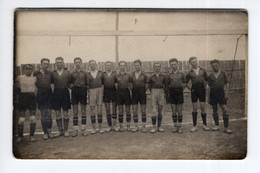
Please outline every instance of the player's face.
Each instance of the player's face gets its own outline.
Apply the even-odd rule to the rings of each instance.
[[[211,66],[214,72],[217,72],[219,69],[219,64],[218,63],[215,63],[211,64]]]
[[[57,59],[55,63],[58,69],[62,69],[64,67],[64,63],[63,60],[58,59],[58,61]]]
[[[44,70],[47,70],[49,66],[50,62],[49,64],[49,61],[45,60],[47,61],[43,61],[41,64],[41,68]]]
[[[33,72],[33,69],[31,68],[25,68],[25,72],[26,76],[31,76],[32,72]]]
[[[105,68],[106,71],[111,71],[112,69],[112,64],[110,63],[106,63]]]
[[[156,73],[160,73],[161,67],[159,64],[155,64],[154,67],[154,72]]]
[[[81,68],[82,63],[81,60],[75,60],[74,65],[75,63],[75,67],[78,69]]]
[[[140,71],[141,69],[141,65],[138,63],[136,63],[134,64],[135,68],[136,71]]]
[[[91,70],[93,71],[96,70],[96,62],[92,61],[91,61],[89,65]]]
[[[119,66],[119,68],[121,72],[125,72],[126,70],[126,64],[124,63],[120,63]]]
[[[171,68],[175,71],[178,69],[178,63],[175,61],[170,63]]]
[[[198,66],[198,64],[197,59],[194,59],[190,61],[190,63],[193,68],[197,68]]]

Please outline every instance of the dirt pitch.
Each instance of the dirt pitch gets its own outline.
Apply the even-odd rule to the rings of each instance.
[[[25,123],[25,136],[23,142],[18,144],[14,142],[13,149],[14,157],[22,159],[242,159],[246,157],[247,149],[247,117],[245,114],[245,102],[244,91],[239,90],[231,92],[230,99],[228,103],[230,119],[230,126],[233,131],[230,135],[223,133],[222,113],[219,109],[220,119],[220,124],[221,130],[216,132],[211,131],[207,132],[202,129],[201,117],[198,115],[198,124],[199,130],[194,133],[188,132],[192,126],[191,107],[190,96],[186,94],[183,113],[184,117],[183,122],[183,134],[174,134],[171,132],[172,124],[170,105],[166,105],[162,124],[165,131],[162,133],[158,132],[154,134],[148,133],[145,134],[140,131],[136,133],[128,132],[107,132],[103,134],[98,133],[94,135],[89,134],[86,138],[80,134],[76,137],[62,137],[54,139],[43,140],[40,122],[40,114],[37,110],[37,119],[36,142],[32,143],[28,141],[29,123]],[[212,111],[208,104],[208,123],[210,128],[213,124]],[[148,106],[148,117],[147,122],[149,131],[151,127],[150,109]],[[53,120],[53,131],[57,130],[55,119]],[[91,124],[88,116],[88,131],[90,131]],[[104,115],[104,128],[107,128],[106,120]],[[72,121],[70,121],[69,129],[72,129]],[[72,110],[70,110],[70,116],[72,120]],[[89,112],[89,106],[86,111]]]

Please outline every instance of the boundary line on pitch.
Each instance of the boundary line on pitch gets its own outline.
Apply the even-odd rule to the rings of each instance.
[[[247,117],[243,117],[243,118],[232,119],[228,120],[231,122],[242,121],[247,120]],[[166,124],[162,124],[162,126],[171,126],[174,124],[172,123],[168,123]],[[191,122],[187,122],[185,123],[181,123],[184,125],[188,125],[193,123]],[[40,131],[34,133],[37,135],[41,135],[44,133],[42,132],[38,132]],[[91,130],[91,128],[87,128],[86,131],[90,132]],[[24,133],[24,136],[29,136],[29,133]],[[152,125],[146,125],[146,127],[152,127]],[[59,131],[52,131],[53,133],[57,133]],[[223,122],[223,120],[218,120],[221,122]],[[203,121],[199,121],[197,122],[201,122]],[[138,126],[141,127],[143,126]],[[209,122],[208,120],[207,122]]]

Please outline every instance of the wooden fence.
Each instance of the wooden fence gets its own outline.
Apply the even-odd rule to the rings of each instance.
[[[230,88],[233,89],[245,89],[246,78],[245,67],[245,60],[236,60],[234,63],[234,67],[231,81],[230,82]],[[220,67],[225,71],[226,71],[230,79],[231,70],[234,61],[230,60],[226,60],[224,61],[220,61]],[[142,64],[142,69],[150,75],[153,71],[153,63],[155,62],[149,61],[143,61]],[[179,70],[180,70],[186,73],[190,70],[190,66],[188,61],[180,61],[179,64]],[[211,73],[210,61],[208,60],[203,60],[199,61],[199,66],[205,69],[210,73]],[[155,61],[161,63],[162,68],[162,72],[166,73],[169,72],[169,65],[168,61]],[[15,75],[17,76],[21,74],[22,74],[22,68],[24,64],[20,65],[22,66],[16,66]],[[130,72],[134,71],[134,66],[133,62],[127,62],[128,64],[127,71]],[[99,62],[98,65],[98,69],[102,71],[104,71],[105,67],[105,62]],[[65,65],[68,70],[73,70],[74,68],[74,64],[72,63],[66,63]],[[88,63],[82,63],[82,68],[87,71],[89,70],[89,66]],[[36,70],[40,68],[40,64],[32,64],[34,65],[34,69]],[[54,70],[55,68],[55,64],[51,64],[49,70]],[[114,63],[114,70],[118,70],[118,66]]]

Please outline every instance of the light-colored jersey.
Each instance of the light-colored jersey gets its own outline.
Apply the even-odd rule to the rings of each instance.
[[[36,81],[36,77],[35,76],[31,76],[21,75],[22,76],[18,76],[16,80],[18,84],[18,86],[21,90],[22,93],[26,93],[31,92],[29,93],[33,92],[33,94],[36,90],[36,84],[35,86]]]

